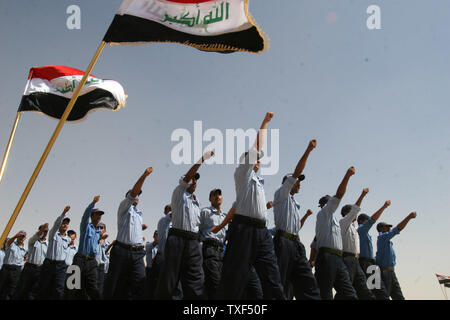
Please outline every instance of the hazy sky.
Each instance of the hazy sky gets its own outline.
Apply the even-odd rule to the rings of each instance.
[[[307,177],[297,198],[305,212],[310,207],[317,213],[317,201],[323,194],[333,194],[348,167],[354,164],[357,174],[352,177],[342,204],[355,202],[364,186],[371,190],[363,203],[362,212],[373,214],[388,198],[393,202],[380,219],[395,225],[413,210],[419,214],[393,241],[397,256],[396,272],[406,299],[443,299],[434,273],[450,274],[449,242],[450,134],[448,105],[450,96],[450,49],[448,21],[450,2],[405,0],[389,1],[314,0],[254,1],[250,2],[250,11],[270,40],[270,49],[259,55],[240,53],[226,55],[202,52],[187,46],[172,44],[106,47],[93,72],[97,77],[118,80],[128,93],[127,106],[118,112],[99,111],[92,114],[84,122],[65,125],[12,230],[11,235],[24,228],[30,236],[42,222],[52,223],[66,205],[70,205],[71,227],[78,231],[82,212],[96,194],[102,195],[98,206],[107,212],[103,217],[112,241],[116,236],[117,208],[124,194],[148,166],[153,166],[155,172],[146,180],[140,204],[148,230],[143,233],[150,239],[180,177],[190,166],[172,164],[171,151],[176,143],[170,140],[173,130],[184,128],[193,133],[194,120],[202,121],[204,130],[215,127],[220,130],[258,128],[267,110],[276,113],[269,127],[279,129],[280,168],[276,175],[265,176],[266,198],[271,199],[284,174],[293,171],[309,140],[315,138],[319,144],[311,155],[304,172]],[[122,0],[34,0],[0,0],[0,59],[1,153],[6,146],[30,66],[64,65],[80,69],[86,68]],[[0,225],[4,227],[17,203],[57,122],[40,114],[27,113],[22,116],[5,175],[0,187]],[[235,197],[233,174],[235,165],[202,166],[197,194],[204,206],[209,205],[208,194],[213,187],[221,187],[224,193],[224,210],[228,210]],[[66,8],[74,3],[81,7],[81,30],[68,30]],[[366,8],[374,3],[381,7],[381,30],[368,30]],[[315,215],[306,222],[300,234],[309,254],[309,245],[314,235]],[[273,226],[273,211],[268,211],[269,226]],[[374,227],[371,232],[376,242],[376,231]]]

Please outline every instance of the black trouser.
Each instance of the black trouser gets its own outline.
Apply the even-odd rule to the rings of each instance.
[[[46,300],[50,299],[53,300],[62,300],[64,296],[64,291],[66,275],[67,266],[64,261],[59,261],[51,260],[46,258],[42,266],[40,279],[39,284],[39,291],[38,298]]]
[[[240,218],[236,220],[237,214],[231,223],[228,232],[228,242],[224,258],[220,288],[219,293],[221,299],[235,299],[243,296],[245,288],[248,283],[248,279],[251,267],[254,266],[261,282],[264,296],[264,299],[285,299],[281,282],[279,270],[277,263],[271,234],[266,227],[260,227],[243,222]]]
[[[171,228],[166,242],[164,252],[164,260],[159,277],[155,293],[155,298],[162,300],[172,300],[176,294],[177,284],[181,281],[182,288],[184,299],[193,300],[205,298],[204,287],[204,274],[202,266],[202,254],[198,240],[189,239],[178,234]]]
[[[367,280],[365,275],[359,263],[357,258],[353,255],[348,255],[344,253],[343,260],[347,268],[350,278],[350,280],[357,294],[359,300],[375,300],[376,298],[372,293],[367,286],[366,282]]]
[[[138,250],[134,250],[123,247],[116,243],[111,250],[109,267],[108,272],[105,278],[104,289],[104,299],[110,300],[115,299],[140,300],[145,298],[145,281],[146,277],[144,260],[145,252],[144,248]]]
[[[372,292],[375,296],[377,300],[388,300],[389,298],[387,295],[385,286],[383,280],[381,276],[381,269],[380,272],[380,289],[373,289]],[[359,263],[363,272],[364,272],[367,281],[368,278],[373,272],[368,273],[368,268],[373,265],[375,265],[375,261],[371,259],[363,258],[359,257]]]
[[[203,268],[205,279],[204,285],[206,294],[208,299],[212,300],[217,298],[217,292],[220,282],[221,275],[223,262],[223,249],[213,245],[209,245],[204,243],[202,248],[203,260]]]
[[[389,270],[388,270],[381,268],[381,276],[386,288],[386,292],[388,296],[392,298],[392,300],[405,300],[400,285],[396,276],[395,271]]]
[[[295,296],[296,300],[320,300],[321,298],[320,293],[316,279],[313,274],[307,258],[305,249],[302,243],[298,240],[292,240],[277,234],[273,237],[275,251],[280,272],[281,279],[285,292],[286,298],[290,300]]]
[[[26,262],[21,274],[18,286],[16,292],[15,299],[20,300],[33,300],[37,299],[38,295],[38,288],[41,271],[42,267]]]
[[[336,293],[336,299],[341,299],[356,300],[357,298],[356,292],[353,288],[347,268],[344,263],[342,257],[333,253],[326,252],[322,249],[319,249],[315,262],[315,274],[319,287],[321,296],[323,300],[333,300],[332,290],[334,286]]]
[[[76,253],[74,257],[72,265],[76,265],[80,268],[81,276],[81,288],[68,290],[68,298],[72,300],[85,300],[89,299],[94,300],[99,300],[100,298],[98,287],[98,278],[97,269],[98,265],[94,257],[86,257],[80,254],[81,253]]]
[[[147,280],[147,286],[146,291],[147,298],[152,300],[155,299],[155,293],[157,284],[161,270],[164,260],[164,254],[158,251],[155,257],[150,269],[148,267]],[[178,282],[178,285],[175,291],[174,295],[172,299],[175,300],[183,300],[183,295],[182,291],[181,282]]]
[[[4,264],[0,272],[0,300],[9,300],[13,299],[16,291],[17,285],[18,285],[22,269],[20,266],[12,265],[6,265]]]
[[[246,300],[262,300],[263,298],[263,292],[260,279],[254,267],[252,266],[249,272],[248,277],[247,285],[244,291],[244,293],[241,299]]]
[[[97,286],[99,294],[100,300],[103,296],[104,287],[105,271],[105,264],[101,264],[97,266]]]

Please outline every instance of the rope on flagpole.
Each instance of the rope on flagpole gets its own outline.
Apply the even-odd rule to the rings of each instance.
[[[10,151],[14,138],[17,127],[20,119],[21,113],[22,112],[17,112],[13,127],[11,132],[10,136],[5,152],[2,162],[0,170],[0,183],[1,183],[4,173],[8,159]]]
[[[61,130],[65,122],[73,108],[80,93],[88,77],[95,65],[107,42],[102,41],[97,50],[75,91],[58,124],[53,133],[32,175],[16,207],[9,220],[7,225],[0,238],[0,248],[3,247],[4,242],[12,227],[33,185],[37,177]]]

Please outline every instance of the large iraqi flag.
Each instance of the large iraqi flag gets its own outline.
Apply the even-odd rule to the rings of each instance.
[[[27,84],[19,107],[18,112],[27,112],[25,111],[39,112],[51,117],[59,119],[61,118],[76,88],[84,75],[84,71],[64,66],[46,66],[42,67],[34,67],[30,69]],[[117,81],[101,79],[91,75],[89,75],[85,84],[67,120],[70,121],[79,121],[84,120],[88,113],[100,109],[107,109],[115,111],[125,105],[127,97],[123,88]]]
[[[239,51],[245,51],[255,53],[260,53],[266,49],[267,41],[248,11],[248,0],[124,0],[106,34],[103,40],[110,44],[137,44],[155,42],[170,42],[184,44],[205,51],[212,51],[224,53]]]

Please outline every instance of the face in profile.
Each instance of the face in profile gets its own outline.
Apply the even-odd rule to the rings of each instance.
[[[258,159],[253,168],[253,169],[256,174],[259,170],[260,166],[260,162]]]

